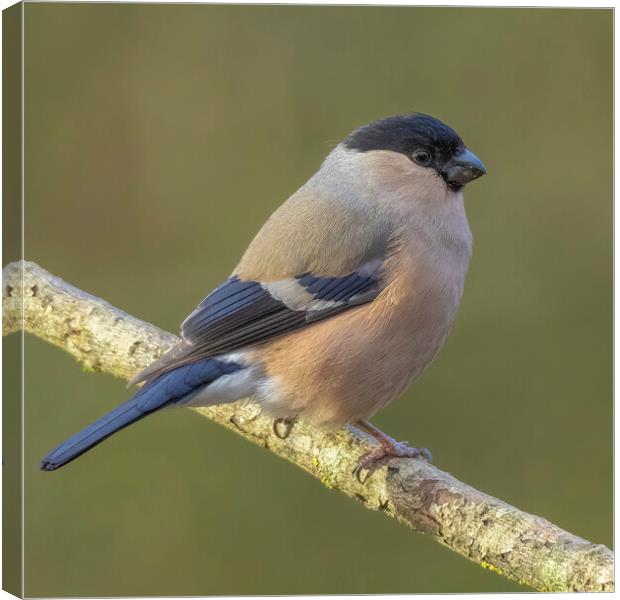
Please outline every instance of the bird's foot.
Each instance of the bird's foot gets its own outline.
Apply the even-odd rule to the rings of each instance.
[[[277,438],[284,439],[288,438],[294,426],[297,419],[297,416],[290,418],[278,418],[274,420],[272,426],[274,434]]]
[[[359,459],[353,473],[360,483],[364,483],[373,472],[385,464],[391,459],[396,458],[415,458],[420,457],[424,459],[428,462],[432,462],[432,453],[426,448],[418,448],[410,447],[406,441],[397,441],[392,438],[366,421],[356,423],[358,426],[371,435],[374,439],[378,441],[379,445],[362,455]],[[365,477],[361,477],[364,471],[367,473]]]

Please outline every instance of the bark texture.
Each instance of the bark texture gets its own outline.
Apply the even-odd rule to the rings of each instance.
[[[432,537],[452,550],[494,572],[541,591],[610,591],[614,589],[612,552],[603,545],[594,544],[561,529],[545,519],[522,511],[494,497],[484,494],[420,459],[394,459],[361,482],[352,473],[360,455],[368,450],[372,441],[367,435],[352,427],[336,431],[323,431],[302,422],[296,423],[285,440],[271,421],[261,416],[257,406],[249,401],[229,405],[195,410],[300,467],[321,481],[326,487],[335,489],[361,502],[369,509],[379,510]],[[3,335],[22,330],[35,335],[67,351],[88,369],[105,372],[127,379],[161,355],[178,338],[130,315],[102,300],[76,288],[31,262],[8,264],[3,271]]]

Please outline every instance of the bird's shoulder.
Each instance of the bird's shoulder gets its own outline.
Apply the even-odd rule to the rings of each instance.
[[[384,257],[389,249],[390,239],[394,228],[389,218],[372,205],[359,198],[350,198],[339,194],[326,192],[307,184],[295,193],[270,216],[249,245],[232,274],[244,280],[275,281],[307,273],[317,276],[331,276],[348,275],[367,262]]]

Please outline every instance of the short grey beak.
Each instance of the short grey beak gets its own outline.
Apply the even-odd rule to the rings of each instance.
[[[451,158],[446,164],[442,174],[447,183],[455,187],[459,187],[486,174],[486,168],[480,159],[472,152],[466,148]]]

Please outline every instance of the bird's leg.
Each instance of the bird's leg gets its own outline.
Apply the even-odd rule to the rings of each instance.
[[[290,434],[297,419],[297,416],[289,418],[278,418],[273,421],[273,431],[276,436],[281,439],[286,439]]]
[[[371,473],[391,458],[401,458],[405,457],[410,458],[421,457],[432,463],[432,456],[430,452],[427,448],[411,448],[406,441],[399,442],[386,434],[365,420],[355,421],[355,425],[373,437],[380,444],[361,456],[353,472],[359,478],[362,470],[366,470]]]

